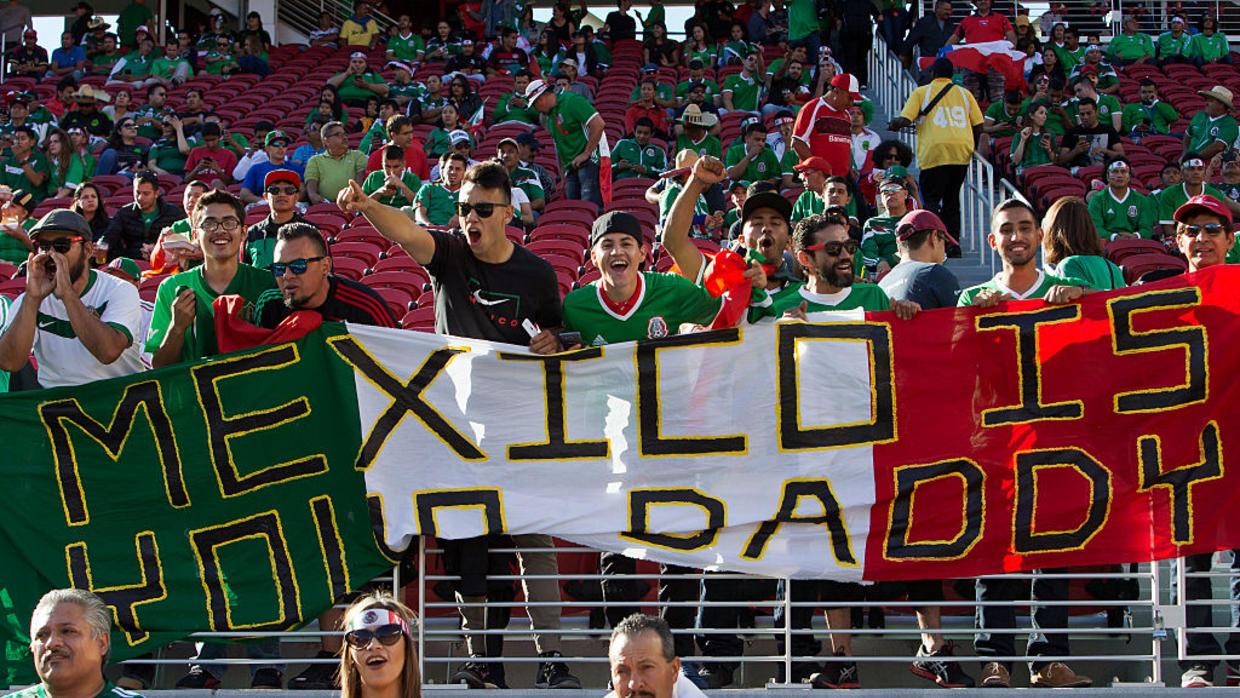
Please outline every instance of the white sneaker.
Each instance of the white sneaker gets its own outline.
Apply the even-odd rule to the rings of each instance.
[[[1211,667],[1200,665],[1194,665],[1182,673],[1181,688],[1206,688],[1214,686],[1212,679],[1213,671]]]

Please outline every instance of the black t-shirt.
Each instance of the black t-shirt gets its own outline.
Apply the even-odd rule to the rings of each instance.
[[[958,295],[960,291],[959,282],[953,273],[943,265],[912,261],[903,261],[892,269],[879,283],[891,300],[909,300],[917,303],[924,309],[956,307]]]
[[[522,321],[528,319],[544,330],[562,326],[561,303],[556,273],[549,263],[520,246],[515,246],[511,257],[502,264],[484,263],[475,258],[463,234],[456,230],[449,232],[429,231],[435,241],[435,253],[426,268],[431,275],[435,299],[435,328],[437,333],[529,346],[530,336],[522,326]]]
[[[1076,167],[1082,167],[1104,163],[1106,155],[1102,153],[1093,154],[1094,148],[1100,148],[1113,149],[1116,144],[1120,142],[1120,135],[1111,125],[1100,122],[1091,128],[1079,126],[1069,129],[1060,146],[1070,150],[1076,146],[1079,140],[1084,139],[1090,143],[1090,148],[1073,159],[1070,164]]]
[[[329,281],[331,287],[327,298],[323,304],[314,310],[320,313],[325,321],[338,321],[385,327],[398,327],[397,322],[385,300],[370,288],[358,282],[331,274]],[[274,328],[293,312],[284,302],[278,288],[266,292],[259,297],[257,312],[260,327]]]
[[[74,127],[80,128],[94,136],[106,137],[110,136],[113,129],[113,124],[109,117],[101,112],[96,111],[88,115],[76,109],[68,111],[60,121],[60,128],[67,130]]]
[[[610,37],[613,41],[618,40],[627,40],[634,39],[636,35],[636,23],[635,19],[617,10],[606,15],[605,24],[609,27]]]

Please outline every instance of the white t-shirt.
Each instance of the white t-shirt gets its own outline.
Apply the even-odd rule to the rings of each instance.
[[[90,277],[81,296],[82,303],[105,323],[125,333],[130,339],[129,345],[117,360],[106,365],[99,362],[76,335],[62,301],[51,294],[42,300],[37,316],[33,352],[37,360],[39,383],[46,388],[79,385],[103,379],[133,374],[143,370],[140,355],[143,344],[142,313],[138,291],[133,285],[111,276],[88,270]],[[15,300],[5,323],[5,330],[27,298],[24,293]]]

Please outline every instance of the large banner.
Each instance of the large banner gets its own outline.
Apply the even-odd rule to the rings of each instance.
[[[333,327],[299,341],[92,385],[0,397],[0,435],[9,511],[0,521],[0,593],[10,679],[30,667],[23,653],[30,610],[43,590],[71,584],[95,589],[113,606],[118,627],[114,657],[123,659],[194,631],[292,629],[388,566],[419,534],[458,538],[483,534],[540,532],[659,561],[763,574],[860,580],[957,577],[1037,568],[1139,561],[1240,546],[1240,477],[1224,467],[1240,450],[1240,270],[1222,268],[1057,307],[1030,300],[985,310],[939,310],[902,322],[890,314],[820,314],[807,323],[782,323],[599,347],[548,357],[486,342],[364,327]]]

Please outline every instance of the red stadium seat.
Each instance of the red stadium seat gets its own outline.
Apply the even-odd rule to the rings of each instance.
[[[414,294],[407,289],[387,286],[372,289],[378,294],[387,302],[394,316],[400,317],[413,309],[414,301]]]
[[[543,238],[538,240],[531,241],[527,246],[530,251],[541,256],[548,254],[559,254],[574,258],[580,263],[583,259],[585,250],[583,245],[578,240],[568,240],[549,238]]]
[[[425,274],[406,269],[394,271],[377,271],[363,277],[363,282],[373,288],[398,288],[406,290],[410,293],[410,300],[414,302],[424,291],[424,287],[429,283]]]
[[[1144,274],[1156,270],[1173,270],[1180,274],[1188,269],[1187,261],[1182,258],[1164,253],[1149,253],[1147,254],[1136,254],[1126,258],[1121,266],[1126,282],[1131,285]]]
[[[342,276],[355,280],[360,280],[367,270],[368,265],[365,261],[353,257],[343,256],[337,257],[333,256],[333,271]]]
[[[378,261],[373,268],[374,273],[386,271],[409,271],[420,274],[425,276],[427,273],[423,267],[414,260],[397,248],[398,253],[393,253],[392,250],[387,251],[389,256]]]
[[[1121,267],[1127,258],[1144,254],[1166,254],[1166,248],[1161,242],[1145,239],[1119,239],[1108,242],[1105,247],[1105,257]]]
[[[434,306],[420,306],[406,313],[401,320],[401,326],[405,329],[434,332],[435,313]]]
[[[386,248],[367,242],[338,242],[330,247],[331,254],[334,258],[351,257],[363,261],[367,268],[375,265]]]

